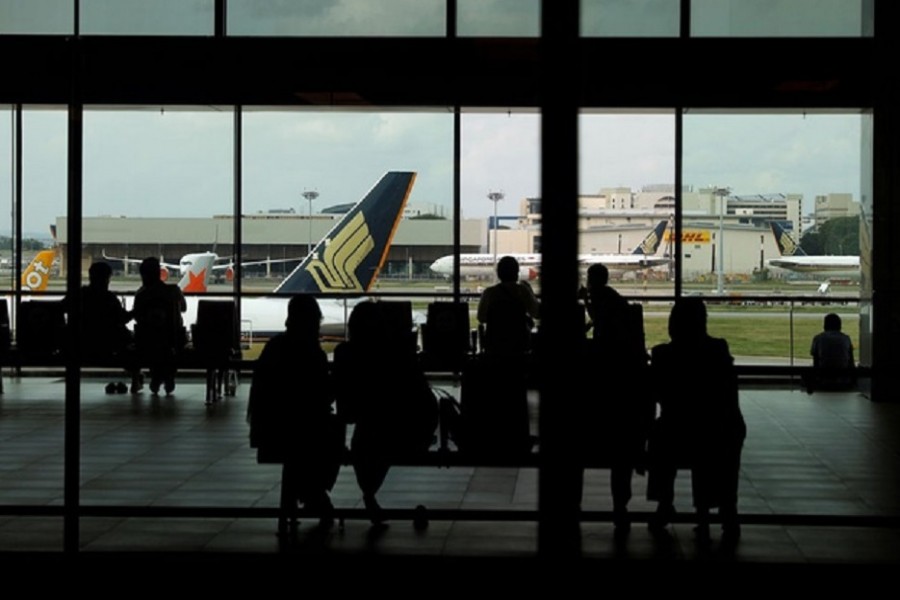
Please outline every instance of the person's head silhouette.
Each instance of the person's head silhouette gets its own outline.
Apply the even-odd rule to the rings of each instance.
[[[315,297],[311,295],[303,294],[298,294],[291,298],[288,305],[288,312],[285,324],[287,331],[300,336],[318,339],[322,315],[321,310]]]
[[[705,304],[702,299],[693,297],[677,299],[671,311],[668,326],[669,337],[674,341],[689,340],[704,336],[707,332],[707,313]]]
[[[159,260],[155,257],[146,257],[141,263],[139,269],[143,285],[147,285],[161,280],[161,265]]]
[[[502,282],[517,282],[519,275],[519,263],[513,256],[504,256],[498,260],[497,267],[496,266],[498,279]]]
[[[607,285],[609,278],[609,272],[607,267],[601,263],[596,263],[589,266],[587,273],[587,282],[589,290],[594,290],[599,289]]]
[[[106,262],[94,262],[89,268],[89,283],[91,287],[103,289],[108,289],[109,284],[112,274],[112,267]]]
[[[841,331],[842,327],[842,322],[840,316],[834,313],[830,313],[824,316],[824,322],[823,326],[825,331]]]

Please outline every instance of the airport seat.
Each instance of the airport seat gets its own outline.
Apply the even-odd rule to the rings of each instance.
[[[11,348],[11,332],[8,301],[7,298],[0,298],[0,356],[6,356],[9,352]]]
[[[6,298],[0,298],[0,394],[3,394],[2,366],[8,361],[11,348],[11,332],[8,301]]]
[[[438,301],[428,304],[426,320],[422,327],[422,350],[421,357],[426,371],[460,371],[465,361],[472,351],[471,340],[471,330],[468,304],[459,302]]]
[[[415,354],[418,350],[418,332],[413,321],[412,305],[411,301],[395,300],[379,300],[378,304],[381,317],[385,320],[385,325],[391,336],[390,342],[399,344],[399,349]]]
[[[234,300],[211,300],[203,299],[198,301],[196,323],[191,326],[191,335],[192,347],[196,357],[204,364],[209,365],[207,369],[207,403],[214,402],[222,396],[223,390],[225,395],[234,395],[237,384],[237,376],[235,371],[221,366],[229,360],[241,357],[239,321]]]
[[[61,355],[65,336],[65,313],[62,301],[58,300],[33,300],[23,302],[19,305],[16,322],[16,347],[19,354],[24,358],[29,360],[42,359],[51,359]]]

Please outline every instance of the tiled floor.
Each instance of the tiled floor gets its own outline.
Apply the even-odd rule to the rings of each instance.
[[[193,560],[259,557],[400,557],[507,560],[538,557],[538,526],[530,519],[516,521],[478,513],[478,520],[433,518],[425,531],[417,531],[409,519],[394,518],[385,530],[375,530],[358,514],[324,536],[302,521],[297,543],[287,549],[277,541],[272,513],[262,517],[246,509],[277,507],[280,471],[277,466],[257,464],[248,443],[245,419],[247,385],[241,385],[237,396],[211,406],[204,405],[204,387],[198,382],[182,381],[172,397],[105,395],[101,381],[82,385],[80,503],[87,508],[79,523],[79,556],[191,556]],[[875,404],[859,394],[807,394],[797,390],[742,390],[741,400],[749,432],[743,457],[740,508],[746,523],[737,546],[723,547],[716,530],[709,545],[696,543],[690,522],[675,523],[668,538],[652,537],[642,522],[637,522],[626,540],[616,540],[606,519],[581,523],[581,559],[657,565],[897,566],[900,556],[900,404]],[[0,402],[0,552],[4,558],[63,555],[63,517],[64,384],[58,378],[7,378]],[[537,510],[537,474],[534,469],[399,467],[392,470],[378,499],[389,509],[411,509],[419,504],[435,509]],[[602,517],[611,508],[606,471],[589,471],[586,476],[584,509]],[[362,501],[351,470],[344,468],[332,495],[337,508],[359,508]],[[645,479],[636,476],[632,509],[640,520],[655,507],[643,500]],[[678,477],[678,512],[690,513],[689,479]],[[133,516],[134,506],[156,510],[156,516]],[[201,507],[220,511],[201,514]]]

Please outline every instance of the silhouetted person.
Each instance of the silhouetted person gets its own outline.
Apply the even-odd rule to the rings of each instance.
[[[333,369],[337,393],[338,414],[346,423],[355,423],[351,440],[351,457],[356,478],[372,524],[379,525],[384,522],[383,512],[375,497],[396,457],[427,450],[432,441],[437,422],[437,403],[415,355],[415,348],[410,346],[401,332],[393,330],[380,302],[365,301],[354,306],[348,321],[348,339],[335,348]]]
[[[132,379],[131,392],[136,392],[140,390],[139,373],[133,362],[133,336],[127,325],[133,316],[124,307],[119,298],[108,289],[113,270],[108,263],[100,261],[92,264],[89,269],[89,284],[80,288],[81,344],[80,351],[84,363],[104,363],[112,361],[121,362]],[[63,300],[66,313],[71,316],[75,308],[75,298],[68,294]],[[107,390],[125,392],[124,383],[116,384],[112,383],[107,386]]]
[[[668,328],[671,341],[654,347],[651,353],[652,379],[656,387],[654,396],[659,403],[660,413],[650,440],[651,459],[648,486],[648,498],[659,502],[656,514],[650,522],[651,530],[658,531],[668,523],[674,511],[674,482],[678,466],[690,466],[693,500],[699,521],[697,535],[703,539],[709,535],[708,515],[711,508],[718,507],[723,524],[723,537],[734,540],[741,534],[737,518],[737,499],[740,459],[746,428],[739,405],[737,378],[727,341],[707,335],[707,309],[700,298],[682,298],[675,302],[670,315]]]
[[[593,264],[588,268],[585,306],[594,333],[587,343],[583,371],[587,377],[581,417],[577,422],[581,425],[580,439],[584,440],[581,457],[588,462],[599,454],[609,464],[614,520],[617,533],[627,532],[631,528],[626,508],[632,496],[632,479],[635,468],[643,472],[647,432],[653,417],[653,407],[646,384],[648,372],[648,355],[645,347],[641,306],[629,304],[617,291],[608,285],[608,268],[602,264]]]
[[[479,460],[512,459],[532,449],[533,441],[530,435],[530,422],[527,399],[527,377],[530,366],[532,328],[540,310],[539,303],[531,287],[527,282],[519,280],[519,263],[513,256],[502,256],[497,263],[496,272],[499,281],[484,290],[478,304],[477,317],[483,333],[482,344],[483,353],[464,367],[462,377],[461,400],[462,429],[459,442],[460,450],[471,451]]]
[[[849,336],[841,331],[842,323],[840,316],[834,313],[830,313],[824,316],[823,325],[823,331],[814,336],[810,350],[813,361],[813,373],[807,377],[807,390],[811,393],[814,389],[841,390],[852,388],[856,382],[852,371],[855,366],[853,345]]]
[[[329,494],[337,478],[345,447],[345,431],[333,411],[334,391],[327,357],[320,343],[321,310],[313,295],[296,295],[289,300],[285,331],[269,339],[255,364],[248,406],[248,421],[250,425],[250,446],[257,448],[259,462],[282,462],[282,472],[279,533],[286,534],[289,524],[293,532],[296,527],[294,511],[299,503],[320,516],[320,526],[329,527],[333,524],[333,507]]]
[[[186,302],[180,288],[174,284],[167,284],[161,279],[160,262],[154,256],[143,260],[140,266],[142,284],[135,295],[132,313],[135,321],[135,341],[140,360],[149,366],[151,392],[157,394],[162,384],[167,394],[171,394],[175,387],[176,359],[185,346],[186,336],[182,315],[186,310]]]
[[[524,281],[519,281],[519,263],[513,256],[504,256],[498,260],[496,269],[499,282],[485,289],[479,301],[477,312],[477,320],[484,329],[484,352],[494,355],[519,355],[529,352],[531,345],[531,330],[539,313],[539,303],[530,285]]]

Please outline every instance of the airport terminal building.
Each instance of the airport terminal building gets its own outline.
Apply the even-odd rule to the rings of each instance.
[[[532,353],[524,364],[530,453],[510,462],[441,454],[391,468],[379,496],[393,525],[373,528],[351,464],[342,465],[331,496],[346,527],[313,532],[314,515],[303,515],[300,545],[272,535],[281,500],[281,465],[262,462],[248,441],[247,404],[254,363],[237,361],[242,377],[236,396],[208,401],[216,372],[186,367],[174,394],[106,394],[103,386],[120,372],[86,367],[76,352],[54,352],[37,364],[19,361],[18,340],[7,340],[0,365],[0,559],[129,555],[146,582],[142,559],[153,556],[288,557],[291,571],[312,555],[344,566],[361,557],[514,559],[515,580],[532,575],[517,559],[580,557],[608,565],[601,577],[639,558],[629,586],[648,578],[639,565],[812,564],[900,565],[897,325],[900,321],[900,246],[892,241],[900,227],[900,85],[893,61],[900,8],[890,0],[650,0],[646,2],[415,0],[308,3],[201,0],[190,2],[59,0],[39,3],[0,0],[0,52],[5,58],[0,97],[0,231],[11,231],[11,253],[22,258],[24,232],[55,223],[63,285],[49,293],[24,290],[17,273],[4,280],[3,300],[14,309],[80,288],[87,265],[105,254],[169,259],[199,249],[256,260],[302,257],[335,221],[322,209],[264,213],[300,193],[326,176],[342,202],[392,170],[418,174],[412,200],[443,206],[442,219],[402,219],[384,263],[383,277],[426,277],[428,262],[447,253],[540,251],[540,319]],[[585,339],[578,253],[627,253],[663,218],[671,224],[659,251],[673,258],[660,283],[627,296],[641,311],[647,347],[668,341],[667,319],[674,301],[699,295],[709,309],[711,334],[726,337],[735,361],[747,430],[739,478],[743,538],[726,549],[713,516],[713,544],[697,543],[689,479],[680,472],[668,542],[646,530],[654,510],[644,478],[635,475],[628,536],[615,536],[608,464],[586,456],[573,403],[582,389],[604,398],[605,382],[625,376],[600,363],[587,374],[573,355]],[[813,226],[841,216],[859,217],[859,282],[851,298],[818,297],[807,287],[737,301],[710,283],[715,276],[750,277],[779,252],[765,222],[790,221],[797,238],[808,227],[812,202]],[[860,367],[858,387],[840,393],[808,392],[800,384],[811,338],[828,312],[841,312]],[[403,296],[410,304],[463,303],[464,281]],[[466,207],[507,186],[507,202],[491,209],[513,219],[470,218]],[[461,370],[429,371],[431,387],[460,400]],[[717,374],[700,360],[683,377],[699,390]],[[91,333],[64,325],[63,348],[77,348]],[[343,265],[358,262],[368,238],[362,234]],[[503,177],[530,182],[514,199]],[[238,287],[221,295],[237,306],[248,300]],[[303,395],[303,365],[297,365],[296,398]],[[757,353],[777,347],[777,362]]]

